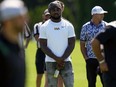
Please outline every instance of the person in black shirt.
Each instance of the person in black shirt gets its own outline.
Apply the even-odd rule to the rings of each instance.
[[[20,0],[4,0],[0,5],[0,21],[2,24],[2,32],[0,34],[0,87],[24,87],[25,85],[25,61],[24,48],[19,45],[19,33],[23,32],[24,27],[25,23],[27,10],[22,1]]]
[[[96,56],[97,56],[100,66],[102,73],[103,71],[103,76],[105,87],[116,87],[116,21],[109,23],[107,27],[105,28],[107,29],[98,35],[96,37],[92,42],[93,51],[94,51]],[[104,57],[101,53],[100,44],[103,44],[104,46],[104,52],[105,56]]]

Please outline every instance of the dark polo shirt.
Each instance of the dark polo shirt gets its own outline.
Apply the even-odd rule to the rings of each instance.
[[[105,59],[109,69],[108,73],[111,74],[109,75],[116,79],[116,28],[112,27],[113,26],[108,26],[107,28],[106,26],[106,31],[101,33],[96,37],[100,42],[100,43],[104,45]]]
[[[25,79],[25,62],[24,53],[24,49],[20,48],[18,44],[14,44],[9,42],[3,35],[0,35],[0,87],[24,87]]]

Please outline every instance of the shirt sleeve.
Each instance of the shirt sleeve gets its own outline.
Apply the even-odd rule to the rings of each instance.
[[[86,32],[87,34],[86,27],[84,25],[81,30],[80,37],[80,41],[86,41]]]
[[[68,29],[68,38],[75,37],[76,36],[75,33],[73,25],[71,24]]]
[[[39,38],[42,39],[47,39],[46,33],[46,29],[45,26],[42,25],[39,30],[40,35]]]
[[[35,24],[34,27],[33,33],[35,37],[36,34],[37,35],[39,35],[39,27],[40,29],[39,24]]]
[[[106,28],[107,29],[103,32],[102,32],[96,36],[96,39],[100,41],[101,44],[104,44],[105,43],[115,35],[116,31],[116,29],[113,28],[113,27],[110,27]]]

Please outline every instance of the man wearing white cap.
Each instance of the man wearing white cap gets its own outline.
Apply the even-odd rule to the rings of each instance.
[[[106,26],[106,22],[103,21],[104,15],[104,13],[107,13],[107,11],[104,11],[102,7],[98,6],[97,6],[93,7],[93,8],[91,12],[92,17],[91,21],[90,21],[83,25],[80,36],[80,45],[82,54],[86,62],[87,77],[88,83],[88,87],[96,87],[96,80],[97,74],[99,74],[101,79],[102,84],[103,83],[102,78],[102,73],[100,71],[99,66],[99,62],[98,62],[96,57],[92,49],[91,42],[92,39],[99,33],[104,30],[105,26]]]
[[[27,9],[26,8],[21,0],[4,0],[0,5],[0,21],[2,24],[2,33],[0,33],[0,87],[24,87],[25,83],[25,62],[24,49],[20,47],[19,42],[19,33],[23,32],[24,26],[25,25]]]

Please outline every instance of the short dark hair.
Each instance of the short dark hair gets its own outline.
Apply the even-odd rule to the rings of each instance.
[[[66,7],[65,6],[63,2],[59,0],[54,0],[57,1],[61,4],[62,8]]]
[[[55,2],[51,2],[48,6],[48,10],[50,13],[51,9],[53,9],[55,7],[57,7],[61,9],[62,9],[62,8],[61,4],[54,1]]]

